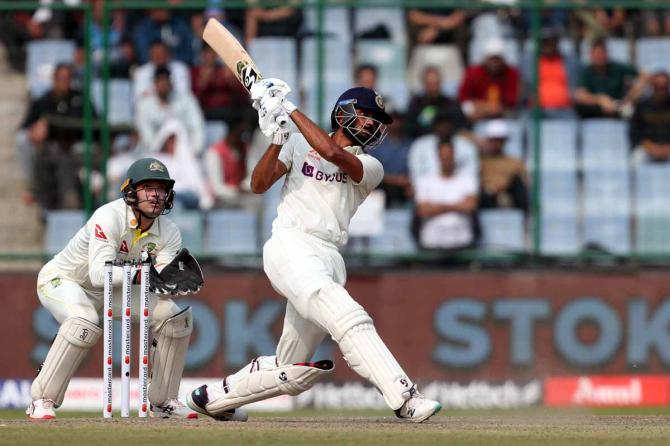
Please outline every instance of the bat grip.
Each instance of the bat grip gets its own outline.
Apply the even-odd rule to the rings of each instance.
[[[287,127],[288,125],[288,117],[286,113],[282,113],[275,118],[275,122],[279,125],[279,127],[283,129]]]

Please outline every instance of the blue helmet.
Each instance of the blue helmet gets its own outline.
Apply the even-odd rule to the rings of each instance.
[[[384,100],[376,91],[363,87],[355,87],[347,90],[339,97],[331,113],[331,129],[336,130],[341,127],[345,129],[351,138],[367,149],[372,149],[384,139],[387,133],[386,124],[392,123],[392,118],[385,110]],[[357,127],[357,118],[356,109],[372,112],[371,116],[363,127]]]

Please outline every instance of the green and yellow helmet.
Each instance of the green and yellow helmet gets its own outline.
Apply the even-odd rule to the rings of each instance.
[[[129,168],[127,172],[126,178],[121,187],[124,199],[127,205],[134,207],[137,203],[137,185],[146,181],[160,181],[165,183],[167,187],[167,194],[163,213],[172,209],[175,194],[173,188],[175,181],[171,178],[167,168],[162,162],[154,158],[143,158],[134,162]]]

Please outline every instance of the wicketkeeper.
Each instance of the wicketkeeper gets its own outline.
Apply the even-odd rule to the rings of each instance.
[[[197,293],[203,285],[203,277],[198,263],[181,245],[181,236],[178,228],[172,221],[162,216],[172,208],[174,196],[174,182],[163,163],[151,158],[145,158],[132,163],[122,187],[123,197],[100,207],[70,241],[67,246],[41,269],[37,282],[37,292],[41,303],[59,322],[60,328],[41,368],[31,387],[32,402],[26,413],[32,419],[55,419],[55,409],[61,405],[69,382],[89,350],[95,345],[101,335],[101,313],[103,305],[104,262],[113,260],[140,259],[142,252],[148,252],[153,262],[150,275],[150,303],[151,325],[155,338],[152,351],[152,373],[148,396],[151,404],[150,415],[157,417],[197,418],[197,414],[191,411],[177,400],[178,392],[193,324],[191,308],[180,309],[169,295]],[[113,272],[114,298],[114,315],[121,315],[121,299],[122,267],[115,266]],[[139,306],[139,267],[133,279],[133,315],[137,318]]]
[[[413,422],[422,422],[441,410],[441,403],[423,397],[377,333],[371,317],[346,289],[346,267],[338,249],[347,243],[349,221],[359,206],[383,178],[383,167],[379,161],[367,153],[383,141],[392,118],[385,111],[383,98],[373,90],[361,87],[349,89],[340,96],[331,113],[332,134],[320,128],[285,98],[290,86],[278,79],[265,79],[252,85],[251,95],[259,115],[259,127],[272,141],[253,171],[251,185],[254,193],[263,193],[281,178],[285,177],[271,238],[264,244],[263,257],[264,269],[275,290],[288,299],[283,329],[275,356],[257,358],[236,373],[225,378],[220,385],[200,386],[187,396],[187,404],[194,410],[218,418],[227,411],[266,398],[283,394],[296,395],[308,389],[319,379],[333,370],[331,361],[308,362],[323,338],[328,335],[336,342],[349,366],[379,389],[387,404],[399,418]],[[300,132],[292,133],[280,123],[290,119]]]

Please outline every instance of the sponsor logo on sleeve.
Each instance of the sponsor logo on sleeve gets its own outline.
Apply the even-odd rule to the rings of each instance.
[[[119,249],[119,252],[127,254],[129,253],[129,249],[126,240],[122,240],[122,242]]]
[[[99,224],[95,224],[94,231],[94,233],[95,237],[101,240],[107,240],[107,237],[102,229]]]

